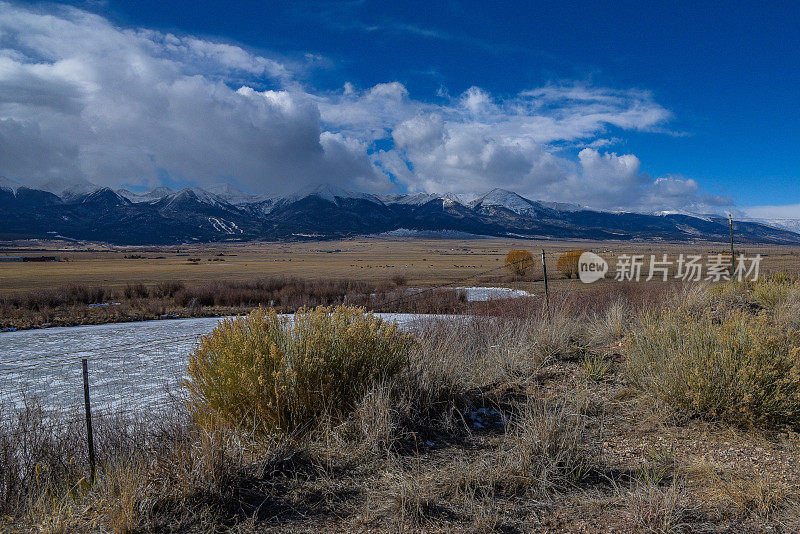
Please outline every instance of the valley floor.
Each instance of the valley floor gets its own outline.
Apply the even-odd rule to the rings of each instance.
[[[103,287],[119,291],[129,284],[142,283],[148,285],[177,280],[189,285],[283,277],[305,280],[352,280],[375,283],[402,276],[408,285],[429,287],[460,280],[466,285],[497,285],[504,277],[503,262],[510,249],[526,249],[533,253],[537,262],[529,280],[510,283],[512,287],[537,292],[543,291],[539,259],[542,248],[547,252],[548,275],[555,288],[580,290],[583,285],[560,275],[557,265],[558,256],[567,250],[582,249],[596,252],[608,261],[613,275],[613,266],[620,255],[667,255],[674,262],[680,254],[701,254],[705,258],[708,254],[729,253],[729,243],[693,243],[529,240],[492,238],[482,239],[431,239],[354,237],[342,240],[285,242],[221,243],[164,247],[117,247],[95,243],[78,244],[52,241],[0,242],[0,259],[5,256],[57,256],[61,261],[49,263],[0,262],[0,295],[74,284]],[[761,254],[763,271],[800,270],[800,247],[788,246],[746,245],[736,243],[736,251],[750,256]],[[671,265],[670,274],[676,274],[676,265]]]
[[[11,256],[56,256],[61,262],[0,262],[0,330],[110,323],[182,317],[212,317],[246,313],[261,305],[278,307],[282,312],[292,312],[301,306],[329,305],[347,302],[386,312],[446,313],[481,312],[480,306],[463,306],[452,291],[431,295],[424,299],[400,300],[408,287],[497,286],[544,296],[543,271],[539,260],[540,249],[546,251],[549,286],[554,291],[581,292],[603,284],[614,285],[614,264],[624,255],[641,255],[644,259],[642,279],[646,277],[650,258],[668,254],[670,278],[677,276],[677,260],[680,255],[701,255],[704,263],[710,255],[727,252],[729,245],[721,243],[651,243],[567,241],[536,241],[512,239],[415,239],[364,237],[329,241],[187,245],[179,247],[116,247],[104,245],[30,241],[5,243],[0,248],[0,258]],[[589,286],[560,273],[557,260],[565,251],[577,249],[595,251],[610,264],[606,279]],[[800,248],[787,246],[737,245],[737,252],[752,257],[760,253],[762,274],[786,270],[800,272]],[[506,254],[513,249],[531,250],[536,261],[525,276],[512,275],[503,267]]]

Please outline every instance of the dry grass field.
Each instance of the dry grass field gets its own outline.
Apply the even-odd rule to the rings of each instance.
[[[100,455],[96,481],[89,482],[83,421],[49,422],[33,400],[0,427],[0,531],[19,532],[621,532],[797,532],[800,528],[800,261],[796,247],[747,247],[739,252],[764,255],[760,282],[723,284],[603,281],[588,285],[558,273],[558,255],[572,249],[594,250],[613,265],[620,255],[724,254],[725,244],[558,243],[487,239],[470,241],[353,239],[329,242],[267,243],[176,248],[83,250],[50,244],[35,251],[5,250],[6,255],[57,255],[68,261],[53,263],[0,263],[2,320],[23,327],[147,318],[163,313],[242,314],[272,299],[281,311],[315,303],[364,305],[379,309],[407,288],[445,284],[507,286],[542,293],[541,271],[511,277],[501,266],[510,249],[547,250],[552,305],[546,310],[540,297],[476,304],[432,291],[423,305],[406,311],[468,314],[455,320],[423,322],[409,335],[352,307],[309,309],[290,328],[269,308],[219,325],[192,353],[182,395],[167,412],[98,417],[95,438]],[[126,298],[119,307],[87,308],[87,301]]]
[[[95,438],[101,453],[96,482],[88,482],[84,429],[78,420],[55,433],[33,405],[0,434],[0,530],[12,532],[620,532],[797,532],[800,527],[800,334],[800,284],[795,277],[780,275],[756,284],[694,285],[607,284],[576,292],[555,292],[550,316],[539,309],[520,315],[513,305],[497,316],[421,324],[412,338],[354,309],[313,310],[290,332],[269,311],[225,323],[203,341],[190,359],[187,400],[166,413],[98,419]]]
[[[537,261],[542,248],[548,252],[548,274],[556,286],[580,288],[581,284],[573,280],[563,280],[556,268],[558,254],[571,249],[583,249],[597,252],[613,265],[619,254],[668,255],[672,260],[682,253],[707,255],[727,252],[730,246],[723,244],[689,244],[606,242],[564,242],[499,239],[450,240],[386,238],[350,238],[345,240],[283,243],[211,244],[175,247],[112,247],[97,245],[79,247],[63,243],[8,244],[0,247],[0,256],[41,255],[58,255],[63,261],[52,263],[0,263],[0,293],[22,291],[71,283],[120,287],[132,282],[153,283],[169,280],[179,280],[189,283],[215,281],[241,281],[280,276],[296,277],[304,280],[345,279],[376,282],[390,279],[397,274],[404,276],[409,286],[432,286],[464,279],[465,285],[505,285],[532,291],[542,291],[541,273],[533,273],[531,281],[504,282],[502,267],[504,257],[510,249],[529,249]],[[758,253],[765,257],[761,266],[765,271],[800,270],[800,247],[746,245],[737,248],[735,252],[750,255]],[[497,269],[487,277],[478,275],[491,269]]]

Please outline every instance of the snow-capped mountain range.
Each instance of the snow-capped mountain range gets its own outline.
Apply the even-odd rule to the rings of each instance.
[[[725,241],[728,237],[728,220],[722,216],[674,213],[648,214],[599,211],[578,205],[530,200],[510,191],[495,189],[471,199],[462,196],[419,193],[379,195],[348,191],[327,184],[283,196],[256,195],[241,191],[228,184],[219,184],[205,188],[194,187],[177,190],[161,187],[145,192],[104,188],[86,182],[70,183],[49,182],[32,189],[0,176],[0,239],[10,239],[54,237],[125,244],[173,244],[189,242],[306,239],[321,239],[374,234],[403,236],[422,235],[476,235],[547,239],[591,239],[689,241]],[[735,222],[735,231],[738,242],[800,243],[800,233],[758,222]]]

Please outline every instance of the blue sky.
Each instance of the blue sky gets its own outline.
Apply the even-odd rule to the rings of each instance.
[[[755,213],[788,215],[800,204],[798,141],[800,137],[800,8],[797,3],[677,2],[549,3],[427,2],[109,2],[75,2],[70,10],[54,4],[6,4],[23,15],[6,17],[0,9],[0,41],[18,67],[87,61],[84,69],[107,92],[117,85],[112,74],[94,75],[117,60],[102,35],[144,35],[162,49],[151,53],[160,61],[167,52],[184,78],[202,77],[210,86],[220,82],[245,99],[268,92],[272,106],[281,92],[300,102],[290,114],[260,116],[253,135],[274,136],[289,124],[299,124],[296,137],[317,136],[318,143],[274,146],[231,135],[223,141],[248,146],[205,163],[187,147],[143,147],[141,127],[101,117],[110,124],[101,144],[90,136],[76,146],[58,146],[64,161],[49,161],[46,170],[25,162],[0,160],[0,172],[16,180],[45,180],[53,172],[101,182],[112,172],[109,184],[145,188],[164,182],[206,184],[225,180],[245,189],[279,191],[289,182],[331,181],[358,189],[477,193],[494,185],[517,190],[526,196],[623,209],[729,210],[760,206],[789,205]],[[0,107],[0,120],[14,121],[4,136],[29,150],[46,147],[48,126],[34,104],[15,101]],[[273,65],[265,72],[239,66],[229,61],[174,52],[165,36],[240,49]],[[46,36],[54,45],[31,44],[18,36],[47,31],[33,19],[47,15],[98,30],[97,46],[68,37]],[[111,163],[91,158],[99,151],[109,152],[109,137],[120,158],[137,170],[123,174]],[[89,108],[107,110],[111,95],[99,106],[92,96],[74,96],[84,121]],[[180,132],[208,126],[176,115],[168,126]],[[0,88],[44,81],[10,76],[0,67]],[[37,126],[42,137],[25,144],[19,140]],[[142,88],[138,110],[155,105]],[[187,108],[196,95],[182,92],[161,98],[186,98]],[[65,97],[43,87],[41,99]],[[167,82],[175,86],[174,74],[165,73]]]

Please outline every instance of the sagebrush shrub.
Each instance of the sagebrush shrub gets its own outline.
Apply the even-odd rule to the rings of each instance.
[[[720,320],[712,314],[689,316],[678,310],[644,317],[640,329],[633,333],[626,362],[628,376],[632,383],[675,407],[696,415],[706,416],[745,426],[773,427],[786,425],[800,429],[800,331],[777,327],[769,314],[752,315],[738,310]]]
[[[763,308],[770,310],[774,310],[781,304],[791,300],[797,300],[798,293],[800,293],[800,286],[786,274],[778,273],[764,280],[760,280],[752,284],[751,296],[751,300]]]
[[[190,358],[187,383],[189,409],[201,424],[226,425],[258,434],[290,431],[313,424],[323,415],[336,418],[347,414],[373,384],[398,373],[407,362],[411,341],[394,323],[386,322],[359,308],[341,306],[330,308],[301,309],[292,318],[279,316],[274,309],[259,309],[246,316],[222,321],[210,334],[204,337]]]

